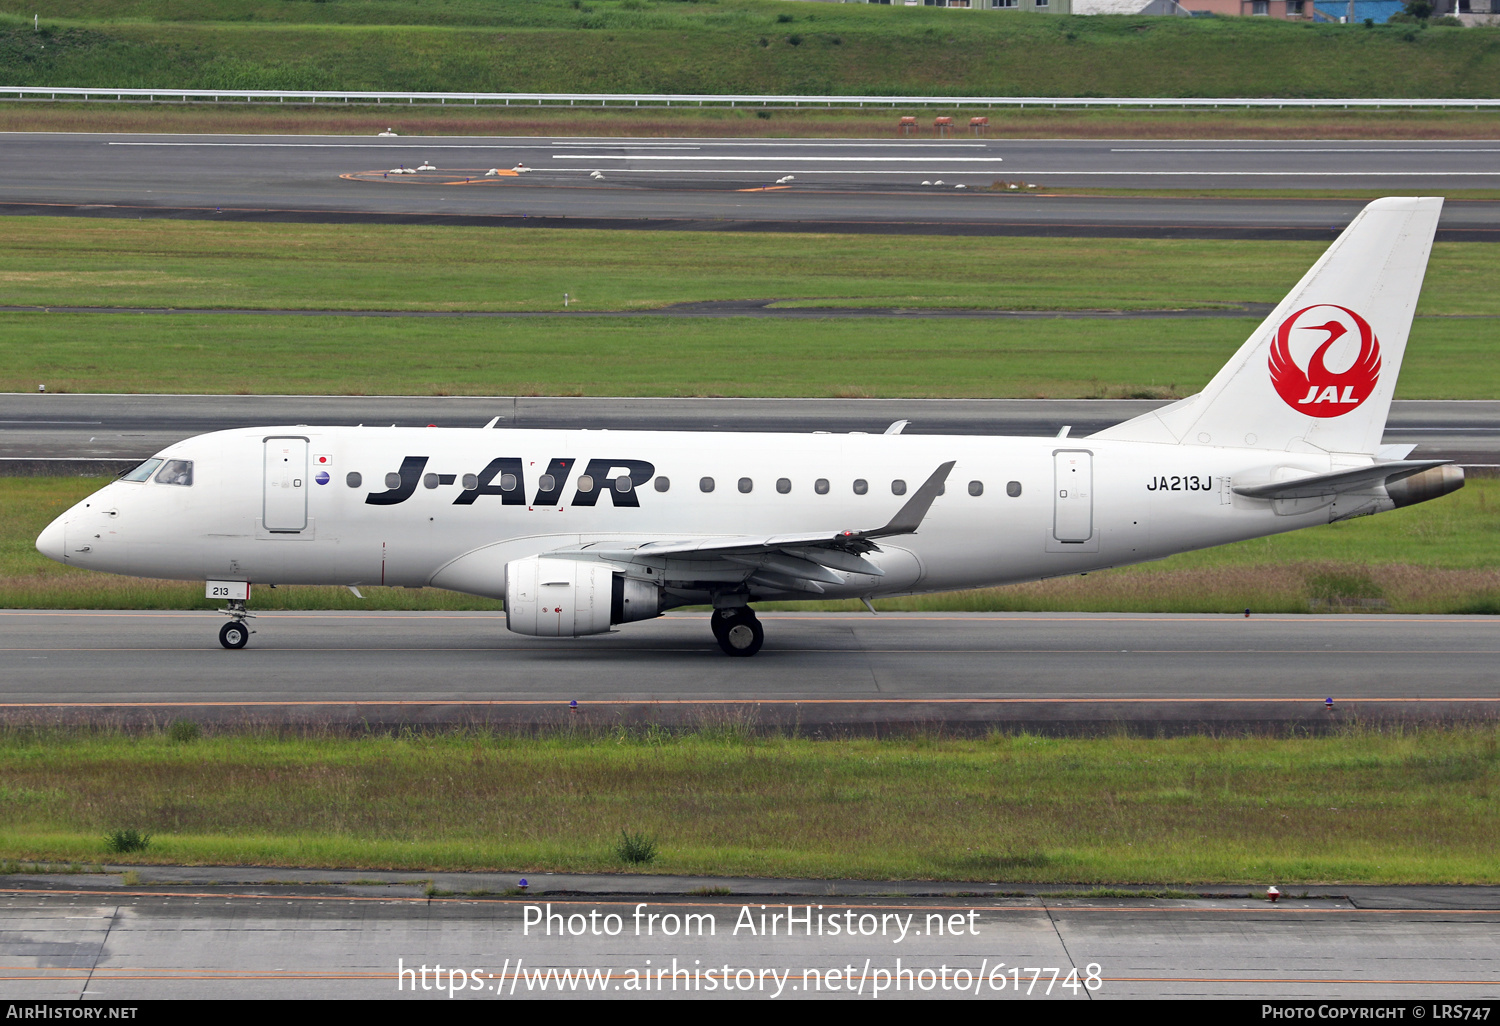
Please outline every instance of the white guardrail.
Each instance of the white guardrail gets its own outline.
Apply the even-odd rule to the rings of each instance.
[[[472,93],[209,89],[112,89],[64,87],[0,87],[0,100],[66,100],[100,102],[208,102],[331,104],[385,104],[609,107],[614,106],[715,106],[860,108],[1093,107],[1143,108],[1500,108],[1500,98],[1327,98],[1209,98],[934,96],[840,96],[647,94]]]

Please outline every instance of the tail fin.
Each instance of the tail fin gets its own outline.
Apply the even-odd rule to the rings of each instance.
[[[1311,452],[1377,453],[1380,443],[1443,202],[1442,198],[1391,198],[1370,202],[1201,393],[1094,434],[1095,438]]]

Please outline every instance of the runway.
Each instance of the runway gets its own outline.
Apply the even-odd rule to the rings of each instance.
[[[1362,200],[1192,199],[1028,195],[1035,189],[1419,189],[1433,194],[1500,185],[1500,147],[1491,142],[1224,143],[981,139],[793,140],[396,138],[106,135],[15,133],[0,150],[0,213],[292,221],[845,232],[1331,239],[1363,205]],[[1438,231],[1439,240],[1500,240],[1500,202],[1449,203]],[[436,170],[392,175],[391,170],[426,166]]]
[[[908,420],[911,434],[1054,435],[1066,425],[1077,438],[1164,405],[1160,400],[879,399],[747,399],[645,398],[113,395],[0,393],[0,473],[16,473],[15,461],[86,459],[140,460],[185,437],[216,430],[259,425],[290,424],[479,427],[498,415],[498,426],[508,428],[803,432],[816,430],[882,432],[895,421]],[[1473,468],[1500,464],[1500,401],[1411,400],[1393,402],[1384,444],[1417,444],[1414,458],[1453,459]]]
[[[622,722],[698,725],[727,722],[808,730],[872,730],[940,723],[953,730],[1002,726],[1077,731],[1125,725],[1174,733],[1214,725],[1228,729],[1273,725],[1319,730],[1351,722],[1490,720],[1500,713],[1493,668],[1500,651],[1500,621],[1485,617],[1366,615],[1279,616],[953,613],[765,613],[766,645],[753,660],[728,659],[717,650],[703,614],[672,614],[593,639],[529,639],[505,631],[503,614],[480,612],[267,612],[256,618],[250,647],[233,653],[218,647],[219,614],[203,611],[0,611],[0,715],[10,721],[154,723],[184,715],[208,722],[297,722],[347,724],[475,723],[606,727]]]
[[[539,999],[561,997],[882,1000],[908,997],[1064,1001],[1134,998],[1255,998],[1258,1002],[1431,1001],[1480,1006],[1500,995],[1495,909],[1469,907],[1399,911],[1356,907],[1346,899],[1270,904],[1255,900],[1000,899],[984,897],[839,899],[816,895],[782,900],[728,896],[547,899],[423,898],[418,885],[346,887],[107,887],[86,877],[76,882],[0,890],[0,976],[12,1001],[281,998]],[[545,935],[548,911],[598,930],[581,936]],[[774,934],[759,929],[762,908],[783,917]]]

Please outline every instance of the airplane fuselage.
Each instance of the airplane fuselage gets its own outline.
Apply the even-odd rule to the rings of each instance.
[[[157,454],[164,461],[191,461],[191,485],[118,480],[62,515],[38,546],[73,566],[157,578],[289,584],[435,586],[484,595],[503,596],[505,562],[563,548],[681,538],[867,529],[885,523],[940,463],[956,463],[917,533],[886,542],[868,556],[886,575],[847,574],[842,584],[825,583],[818,597],[865,597],[999,585],[1128,564],[1330,521],[1330,504],[1294,511],[1233,493],[1233,483],[1326,473],[1342,464],[1329,455],[1069,438],[307,427],[291,426],[217,432],[185,440]],[[677,595],[676,605],[709,597]]]

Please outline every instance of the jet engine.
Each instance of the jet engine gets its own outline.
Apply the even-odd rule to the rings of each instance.
[[[508,630],[525,635],[549,637],[579,636],[609,632],[611,625],[656,617],[662,613],[662,590],[658,584],[629,578],[612,566],[598,562],[540,556],[514,560],[505,565],[505,610]]]

